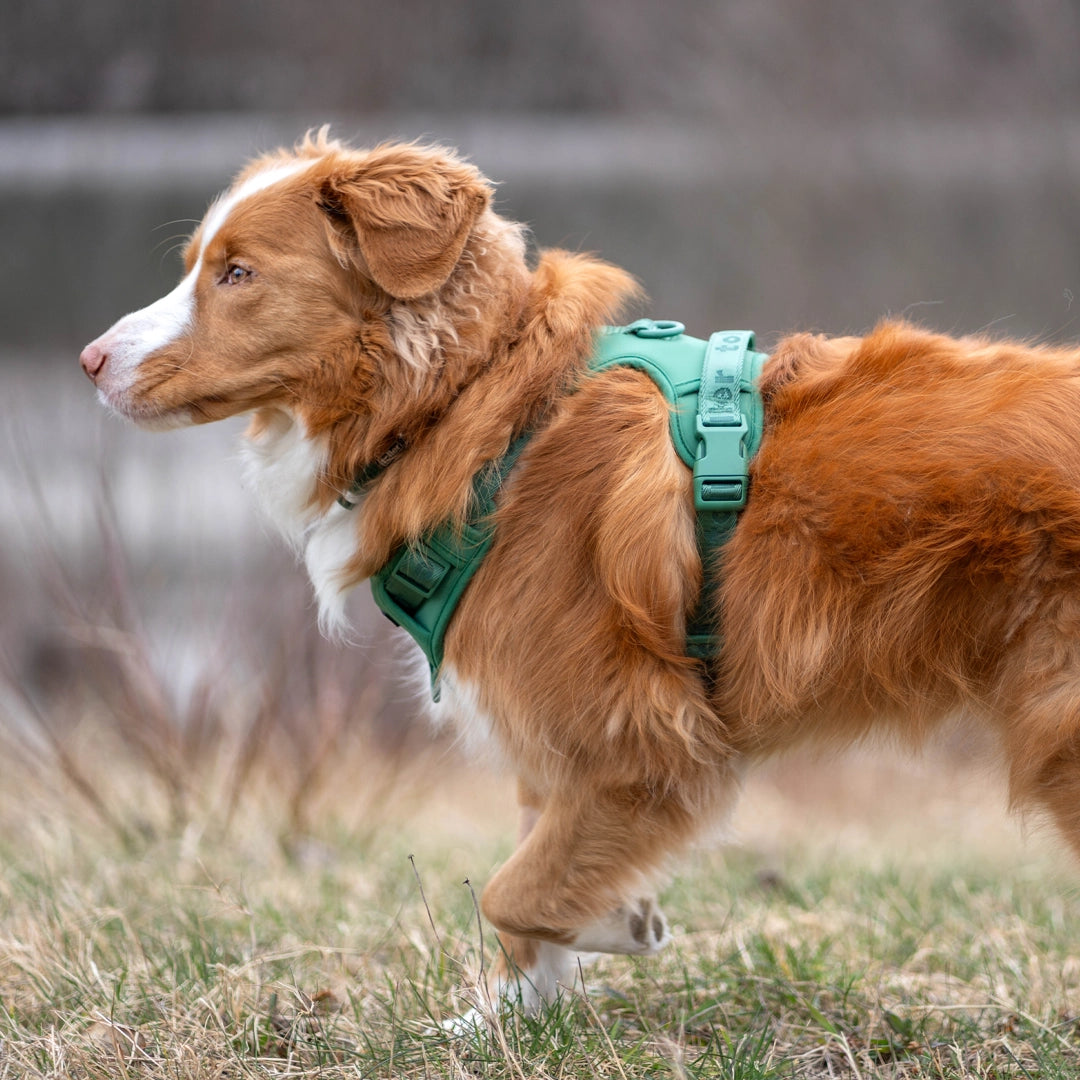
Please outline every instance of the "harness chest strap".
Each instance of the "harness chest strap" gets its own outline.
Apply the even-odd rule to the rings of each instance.
[[[529,434],[524,434],[516,439],[506,454],[477,473],[473,482],[473,505],[468,519],[462,527],[446,522],[414,544],[402,545],[370,580],[376,606],[393,622],[407,631],[422,649],[429,663],[433,698],[439,700],[438,674],[442,664],[445,633],[458,602],[494,540],[493,519],[496,495],[529,440]]]
[[[685,335],[680,323],[641,320],[627,327],[606,329],[599,334],[589,370],[599,372],[615,366],[632,366],[649,374],[671,405],[671,436],[679,456],[693,471],[698,540],[705,573],[703,589],[687,634],[687,654],[706,661],[717,654],[722,645],[710,616],[717,583],[710,571],[716,552],[730,536],[748,493],[748,467],[761,439],[764,409],[754,386],[765,356],[754,351],[751,332],[718,332],[708,342]],[[530,438],[528,432],[517,439],[503,457],[484,468],[474,478],[473,510],[463,528],[446,523],[415,543],[402,546],[371,579],[373,597],[384,614],[411,634],[428,658],[436,701],[445,633],[460,597],[493,543],[495,496]],[[353,484],[354,493],[367,482]]]

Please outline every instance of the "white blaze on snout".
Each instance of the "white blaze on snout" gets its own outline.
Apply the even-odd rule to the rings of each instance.
[[[190,327],[194,315],[195,283],[199,269],[197,265],[171,292],[145,308],[124,316],[99,341],[109,353],[105,375],[109,389],[119,391],[127,388],[135,370],[147,356],[176,340]]]
[[[193,327],[196,317],[196,283],[203,269],[203,253],[236,207],[242,202],[311,166],[312,160],[303,160],[261,171],[220,197],[210,208],[203,223],[200,252],[194,267],[170,293],[144,308],[124,316],[94,343],[107,352],[108,358],[97,380],[99,395],[106,405],[122,405],[124,396],[132,389],[138,368],[149,356],[182,338]]]

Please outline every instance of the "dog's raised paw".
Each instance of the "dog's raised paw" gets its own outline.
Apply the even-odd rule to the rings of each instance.
[[[582,929],[572,943],[573,948],[580,951],[638,955],[653,955],[670,942],[670,934],[665,916],[653,897],[644,897],[621,904],[605,917]]]

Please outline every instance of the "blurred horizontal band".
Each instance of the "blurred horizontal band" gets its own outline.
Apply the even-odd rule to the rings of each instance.
[[[752,129],[722,129],[712,123],[673,123],[660,119],[633,120],[616,116],[476,115],[296,116],[189,114],[173,116],[11,118],[0,121],[0,191],[121,188],[214,189],[223,186],[246,159],[262,151],[295,143],[304,131],[330,121],[334,134],[358,146],[394,139],[418,139],[458,147],[496,181],[571,182],[576,186],[591,184],[708,186],[796,174],[802,184],[816,180],[824,186],[882,176],[918,184],[950,182],[1004,185],[1046,175],[1080,176],[1080,120],[1055,114],[1035,121],[976,119],[882,122],[829,127],[798,125]]]

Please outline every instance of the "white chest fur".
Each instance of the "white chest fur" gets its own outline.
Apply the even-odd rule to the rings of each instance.
[[[269,421],[262,424],[257,433],[246,436],[242,451],[248,483],[264,513],[304,560],[318,603],[320,628],[329,635],[342,635],[348,628],[344,607],[347,590],[343,569],[360,546],[359,517],[354,510],[346,510],[335,502],[329,509],[319,509],[314,500],[317,479],[326,457],[326,447],[308,437],[303,424],[284,412],[277,412]]]

